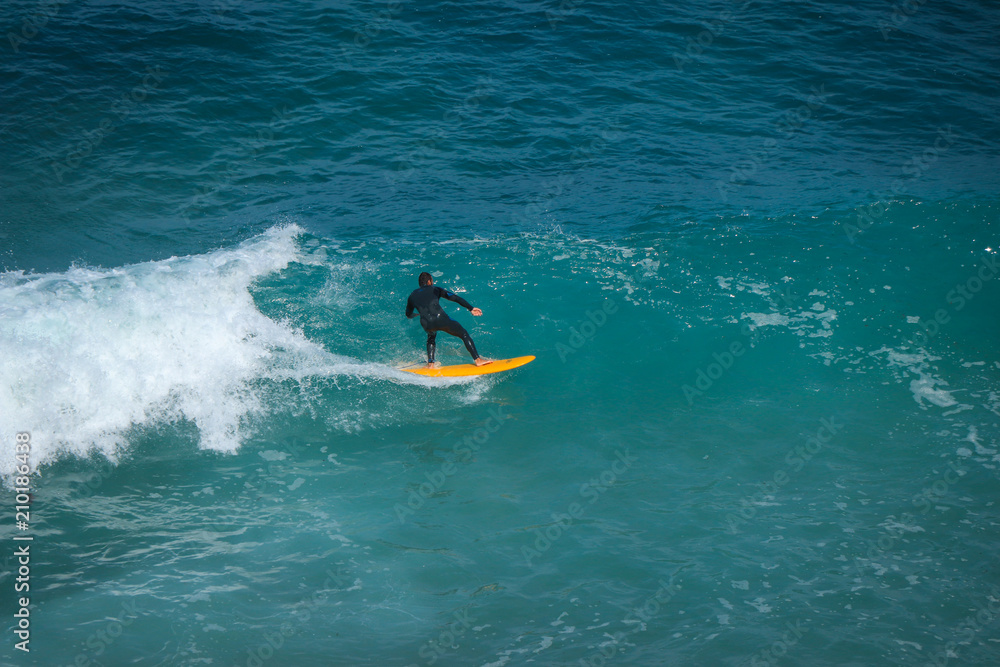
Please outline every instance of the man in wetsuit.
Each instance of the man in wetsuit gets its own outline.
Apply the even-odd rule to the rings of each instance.
[[[451,335],[461,338],[477,366],[483,365],[491,361],[480,357],[470,336],[463,326],[449,317],[440,306],[439,299],[444,298],[459,304],[467,309],[475,316],[481,316],[483,311],[470,305],[466,300],[447,290],[433,285],[433,278],[428,272],[422,272],[418,278],[419,288],[413,291],[408,298],[405,316],[411,319],[416,316],[414,310],[418,311],[422,328],[427,332],[427,345],[428,367],[435,367],[435,340],[438,331],[443,331]]]

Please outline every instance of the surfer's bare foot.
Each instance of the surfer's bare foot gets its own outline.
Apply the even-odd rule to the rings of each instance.
[[[428,368],[437,368],[441,365],[437,362],[428,362],[426,366]]]
[[[493,359],[488,359],[481,357],[479,357],[474,360],[475,365],[477,366],[481,366],[490,363],[492,363]]]

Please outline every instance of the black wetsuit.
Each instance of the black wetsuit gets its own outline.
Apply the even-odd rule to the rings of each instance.
[[[437,332],[442,331],[462,339],[473,359],[477,359],[479,355],[469,334],[461,324],[451,318],[444,312],[439,303],[441,297],[459,304],[469,310],[473,311],[473,306],[461,297],[436,285],[426,285],[413,291],[408,298],[406,309],[407,318],[415,318],[414,309],[419,313],[421,325],[427,333],[427,346],[428,362],[433,364],[435,355],[435,341]]]

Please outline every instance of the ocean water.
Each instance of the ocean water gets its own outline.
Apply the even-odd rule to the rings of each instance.
[[[9,0],[0,14],[0,467],[9,517],[0,524],[1,665],[407,666],[412,665],[995,665],[1000,663],[1000,253],[1000,9],[993,3],[708,2],[685,7],[592,0],[426,2]],[[397,370],[423,360],[424,335],[402,312],[421,270],[484,310],[478,319],[447,303],[486,357],[538,356],[511,373],[456,380],[426,379]],[[437,354],[444,364],[469,361],[461,342],[441,334]],[[30,516],[17,517],[18,468],[30,468]]]

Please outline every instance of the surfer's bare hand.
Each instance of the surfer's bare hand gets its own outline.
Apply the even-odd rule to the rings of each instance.
[[[470,313],[474,316],[479,316],[483,315],[481,309],[477,307],[478,308],[473,308]]]

